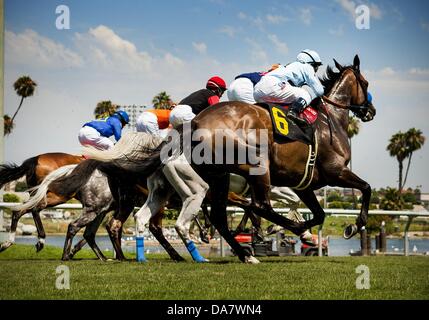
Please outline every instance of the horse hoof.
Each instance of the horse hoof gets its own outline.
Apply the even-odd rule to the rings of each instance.
[[[13,243],[9,241],[5,241],[7,242],[2,243],[0,247],[0,252],[3,252],[4,251],[13,245]]]
[[[357,234],[358,230],[357,226],[354,224],[349,224],[344,230],[343,237],[346,239],[350,239],[355,235]]]
[[[64,256],[60,259],[63,261],[70,261],[70,257],[68,256]]]
[[[44,247],[44,243],[42,242],[37,242],[35,246],[36,247],[36,251],[37,253],[41,251]]]
[[[253,256],[246,256],[245,259],[245,263],[252,264],[258,264],[261,262]]]

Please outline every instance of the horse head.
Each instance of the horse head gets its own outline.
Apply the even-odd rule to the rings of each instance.
[[[369,83],[362,74],[360,68],[360,60],[358,54],[354,58],[353,65],[346,67],[344,67],[340,64],[334,59],[335,66],[340,72],[342,74],[348,73],[353,74],[354,79],[354,83],[352,87],[350,105],[349,109],[360,119],[364,122],[372,121],[376,114],[376,110],[372,102],[372,97],[368,90]]]

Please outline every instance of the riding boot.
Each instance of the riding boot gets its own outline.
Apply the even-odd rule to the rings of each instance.
[[[299,114],[307,107],[307,103],[306,102],[303,98],[299,98],[290,106],[287,115],[287,117],[295,122],[296,124],[301,125],[307,125],[307,122],[303,119],[299,117]]]

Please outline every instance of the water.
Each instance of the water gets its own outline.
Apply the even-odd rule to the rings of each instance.
[[[355,238],[348,240],[341,238],[332,238],[331,236],[329,243],[329,256],[349,256],[352,249],[355,252],[360,250],[360,238]],[[429,239],[423,238],[414,238],[409,240],[409,249],[412,254],[414,246],[417,248],[417,253],[422,253],[429,252]],[[404,240],[399,238],[387,239],[387,252],[394,252],[403,253],[404,247]],[[108,236],[96,236],[96,242],[102,251],[114,251]],[[64,245],[64,236],[58,235],[48,235],[46,239],[46,244],[49,245],[62,248]],[[37,237],[33,236],[16,236],[16,243],[21,244],[34,245],[37,241]],[[152,253],[165,253],[164,249],[159,245],[154,245],[150,246],[146,245],[145,249]],[[135,252],[135,247],[134,243],[123,243],[122,247],[125,252]],[[186,252],[186,248],[181,244],[174,244],[173,247],[180,253]],[[7,240],[7,233],[0,233],[0,242]],[[209,246],[205,246],[201,248],[203,254],[208,252],[210,248]],[[298,242],[295,247],[296,252],[300,252],[300,243]],[[76,236],[74,240],[74,244],[82,238],[81,236]],[[375,240],[372,238],[372,250],[375,250]],[[131,239],[135,239],[132,237],[125,236],[123,240]],[[226,252],[228,255],[229,251],[227,248]]]

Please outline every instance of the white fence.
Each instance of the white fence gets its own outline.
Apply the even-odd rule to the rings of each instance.
[[[407,223],[404,232],[404,255],[409,256],[409,228],[413,219],[419,217],[429,218],[429,212],[425,211],[416,212],[412,211],[398,211],[376,210],[370,210],[368,215],[384,215],[404,217],[407,218]],[[353,216],[358,216],[361,210],[338,209],[324,209],[326,215]],[[82,204],[61,204],[53,208],[56,209],[61,209],[78,210],[82,209]],[[228,207],[226,212],[236,215],[243,215],[244,211],[240,208],[236,207]],[[18,204],[19,203],[8,203],[0,202],[0,209],[9,208]],[[287,208],[276,208],[274,209],[277,213],[284,214],[290,210]],[[311,215],[311,211],[308,209],[298,209],[299,213]],[[318,229],[318,235],[319,239],[322,239],[322,233],[323,225],[320,225]],[[322,256],[322,242],[319,240],[319,256]],[[1,211],[0,223],[3,220],[3,212]],[[223,253],[223,243],[221,240],[221,250]],[[3,225],[0,225],[0,229],[2,229]]]

